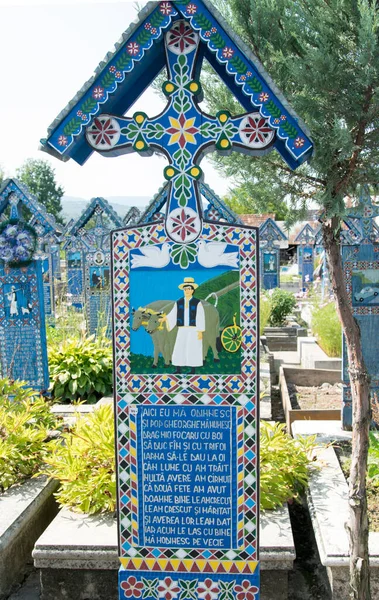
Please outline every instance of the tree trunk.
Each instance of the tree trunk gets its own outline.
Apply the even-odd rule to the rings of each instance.
[[[348,526],[349,540],[351,600],[371,600],[368,541],[368,526],[366,484],[367,461],[369,441],[369,433],[371,417],[370,394],[370,379],[364,363],[359,326],[353,316],[349,298],[345,286],[339,241],[340,227],[340,222],[338,218],[333,218],[322,225],[324,244],[327,256],[332,286],[336,303],[337,310],[346,340],[352,397],[352,455],[349,486],[349,522]]]

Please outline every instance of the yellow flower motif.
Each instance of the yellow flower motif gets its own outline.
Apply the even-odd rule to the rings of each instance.
[[[199,129],[194,126],[196,117],[186,119],[184,114],[180,114],[179,119],[173,117],[169,117],[171,127],[167,129],[167,132],[171,134],[170,141],[169,139],[168,146],[178,143],[182,149],[187,143],[196,144],[196,139],[194,134],[198,133]]]

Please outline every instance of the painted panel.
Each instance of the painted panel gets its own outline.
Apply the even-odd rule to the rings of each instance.
[[[42,267],[40,261],[33,261],[28,265],[21,268],[6,268],[0,262],[0,338],[1,376],[26,381],[28,385],[37,390],[45,391],[49,388],[44,307],[44,294],[42,276]]]
[[[259,593],[259,575],[257,533],[258,501],[257,476],[257,305],[257,235],[254,229],[204,222],[201,239],[192,244],[174,244],[166,234],[162,223],[119,230],[112,234],[113,268],[114,345],[115,349],[119,504],[120,598],[126,598],[131,586],[159,598],[167,586],[180,592],[191,588],[193,600],[202,599],[206,589],[229,590],[230,595],[248,587],[256,599]]]

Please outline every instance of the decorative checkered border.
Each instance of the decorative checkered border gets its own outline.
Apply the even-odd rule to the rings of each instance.
[[[119,503],[119,526],[120,556],[124,565],[137,569],[141,566],[141,561],[156,568],[164,562],[168,570],[192,571],[205,571],[210,568],[215,572],[220,568],[220,572],[227,572],[229,563],[235,565],[231,568],[255,569],[258,554],[257,531],[257,514],[259,506],[256,475],[257,469],[257,425],[256,406],[252,398],[246,395],[228,395],[224,394],[214,395],[151,395],[147,397],[129,394],[117,404],[118,459]],[[134,546],[138,541],[138,521],[136,429],[133,414],[133,407],[142,405],[181,405],[185,404],[202,405],[234,405],[244,410],[239,411],[237,427],[237,449],[238,490],[237,495],[238,517],[237,521],[238,541],[244,545],[241,550],[224,550],[169,548],[143,548]]]
[[[166,393],[241,393],[256,394],[257,345],[257,241],[256,230],[252,228],[204,223],[202,239],[208,241],[214,240],[233,244],[239,248],[240,262],[241,326],[242,330],[241,363],[241,373],[236,375],[196,375],[192,376],[165,374],[136,375],[130,373],[130,315],[129,292],[129,250],[169,241],[162,223],[118,230],[112,233],[113,263],[112,273],[113,281],[114,335],[115,361],[117,377],[115,383],[118,401],[129,393],[161,394]]]

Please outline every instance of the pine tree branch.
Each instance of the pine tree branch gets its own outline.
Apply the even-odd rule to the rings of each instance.
[[[335,193],[338,195],[345,192],[349,185],[351,179],[358,164],[358,160],[363,147],[363,145],[365,138],[365,130],[368,123],[367,116],[370,104],[373,97],[373,88],[371,84],[366,89],[364,97],[364,102],[362,108],[362,115],[364,115],[358,122],[356,129],[355,145],[355,149],[352,154],[348,164],[347,171],[345,175],[335,187]]]
[[[284,164],[278,163],[269,159],[266,161],[275,168],[277,168],[288,173],[294,177],[300,178],[313,184],[318,185],[322,187],[326,187],[326,180],[318,178],[291,170],[290,168],[285,166]]]

